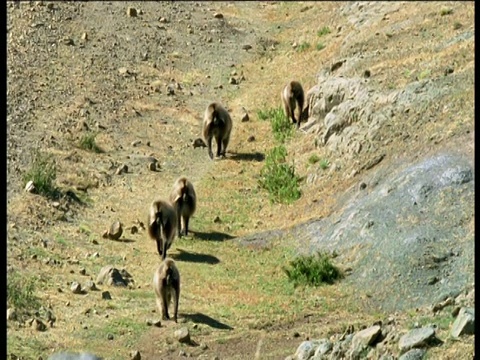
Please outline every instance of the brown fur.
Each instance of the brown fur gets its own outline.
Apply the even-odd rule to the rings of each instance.
[[[188,234],[189,219],[195,213],[196,207],[196,194],[193,185],[185,176],[182,176],[176,180],[170,195],[170,200],[177,214],[177,236],[180,237],[184,234],[186,237]]]
[[[180,291],[180,274],[172,258],[165,258],[162,262],[154,274],[153,283],[156,296],[156,302],[158,310],[162,315],[162,319],[165,320],[170,319],[168,312],[168,308],[173,297],[174,303],[174,313],[173,320],[177,323],[178,310]]]
[[[208,148],[208,153],[210,158],[213,159],[212,143],[212,139],[215,138],[217,145],[217,149],[216,156],[218,157],[226,155],[226,151],[229,141],[232,128],[232,120],[227,110],[218,103],[214,102],[208,105],[205,111],[203,125],[203,136]]]
[[[150,237],[156,241],[157,245],[157,250],[160,256],[162,256],[163,261],[166,257],[166,253],[173,243],[175,236],[177,224],[177,219],[175,211],[172,205],[167,201],[160,199],[158,199],[151,204],[148,220],[148,232]]]
[[[295,125],[299,128],[301,120],[305,98],[304,93],[302,86],[299,82],[295,81],[291,81],[283,88],[281,95],[285,116],[292,120]],[[298,120],[296,119],[295,114],[295,110],[298,104],[299,111]]]

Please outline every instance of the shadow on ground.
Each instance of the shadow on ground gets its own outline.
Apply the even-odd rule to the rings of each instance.
[[[262,153],[256,152],[252,153],[230,153],[229,159],[234,160],[252,161],[256,161],[259,162],[264,160],[266,156]]]
[[[188,262],[201,263],[205,263],[213,265],[213,264],[217,264],[221,261],[216,257],[211,255],[186,251],[180,248],[176,248],[179,253],[175,254],[172,254],[171,257],[175,260]]]
[[[232,239],[235,237],[226,233],[216,232],[217,231],[207,232],[192,231],[188,231],[195,235],[195,238],[197,238],[201,240],[212,241],[223,241]]]
[[[193,314],[183,314],[183,315],[186,319],[195,323],[201,323],[209,326],[213,328],[227,330],[233,330],[233,327],[230,326],[226,324],[220,322],[212,318],[207,315],[200,313],[195,313]]]

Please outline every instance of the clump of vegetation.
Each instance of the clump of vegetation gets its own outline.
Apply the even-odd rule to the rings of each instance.
[[[306,50],[310,48],[311,47],[310,43],[306,42],[302,42],[304,43],[299,44],[296,49],[297,49],[298,52],[301,52]]]
[[[462,24],[461,23],[457,21],[458,22],[455,22],[453,26],[454,30],[458,30],[458,29],[462,28]]]
[[[322,43],[317,43],[316,48],[318,51],[323,50],[325,47],[326,46]]]
[[[343,276],[342,272],[331,262],[330,257],[327,253],[317,252],[318,254],[302,256],[296,258],[290,262],[290,268],[283,267],[283,269],[289,279],[293,283],[295,287],[302,285],[318,286],[324,284],[332,284],[337,280],[342,278]]]
[[[79,146],[83,149],[89,151],[96,152],[94,153],[99,153],[104,152],[97,145],[95,140],[96,138],[96,134],[94,133],[85,133],[81,138],[79,142]]]
[[[269,119],[271,124],[273,135],[278,142],[283,143],[292,136],[294,132],[294,128],[293,124],[290,119],[286,117],[282,109],[279,107],[277,108],[271,108],[267,110],[258,110],[257,115],[261,120],[265,120]]]
[[[326,170],[328,167],[329,169],[330,163],[328,159],[323,159],[321,160],[319,165],[322,170]]]
[[[314,154],[310,156],[308,160],[309,164],[314,164],[318,162],[319,160],[320,162],[320,157],[316,154]]]
[[[56,168],[54,160],[52,156],[47,154],[42,153],[38,151],[33,154],[33,160],[30,169],[24,174],[23,178],[25,185],[32,180],[35,187],[36,193],[46,196],[52,196],[57,192],[54,182],[56,178]]]
[[[277,111],[278,110],[274,108],[270,108],[270,109],[263,110],[261,109],[257,110],[257,115],[260,120],[265,120],[273,118],[275,114]]]
[[[329,27],[327,26],[325,26],[323,27],[317,31],[317,36],[321,37],[322,36],[329,34],[331,31]]]
[[[36,309],[40,307],[40,302],[38,298],[34,295],[35,288],[35,284],[37,279],[33,277],[23,277],[15,273],[7,275],[7,303],[8,307],[13,307],[17,310],[25,310]]]
[[[449,15],[453,13],[453,9],[451,8],[446,7],[442,7],[442,9],[440,11],[440,15],[442,16]]]
[[[423,71],[418,75],[418,80],[422,80],[430,76],[431,74],[431,70],[427,69]]]
[[[301,196],[301,192],[299,186],[300,178],[296,175],[294,166],[286,163],[287,150],[283,144],[272,149],[267,155],[265,165],[262,169],[260,174],[259,185],[268,191],[270,200],[271,202],[290,203],[300,198]]]

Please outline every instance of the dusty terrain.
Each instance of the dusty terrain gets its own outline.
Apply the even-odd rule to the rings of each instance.
[[[378,169],[416,161],[438,152],[453,150],[473,160],[474,112],[474,3],[337,3],[293,2],[36,2],[8,2],[7,7],[7,274],[35,280],[35,294],[43,308],[51,308],[57,320],[45,331],[37,331],[27,323],[39,309],[33,309],[8,324],[8,353],[34,360],[60,350],[91,351],[107,359],[127,359],[133,349],[141,352],[143,359],[173,359],[182,356],[227,359],[253,358],[261,338],[260,359],[283,359],[294,351],[302,339],[343,333],[349,325],[366,325],[390,315],[363,296],[359,298],[348,282],[335,287],[295,290],[283,278],[281,268],[298,250],[296,244],[274,239],[267,246],[243,245],[231,240],[293,226],[331,215],[361,179],[375,179]],[[361,76],[369,69],[371,87],[382,90],[400,90],[423,79],[447,79],[437,91],[451,91],[440,102],[416,103],[379,131],[377,142],[352,158],[317,145],[315,134],[298,130],[288,145],[289,157],[305,180],[312,171],[308,159],[314,153],[342,166],[336,171],[321,172],[316,181],[302,181],[302,198],[290,205],[270,203],[257,181],[266,153],[275,145],[269,122],[258,119],[258,111],[280,106],[279,92],[287,79],[298,78],[306,90],[317,84],[317,74],[342,59],[348,59],[342,70],[345,77]],[[166,197],[174,180],[186,174],[196,186],[200,207],[191,222],[192,236],[175,240],[171,252],[183,276],[179,324],[164,321],[159,328],[146,325],[146,321],[159,319],[150,280],[159,259],[154,245],[144,230],[132,234],[131,227],[145,221],[149,204],[156,196]],[[231,142],[225,159],[210,161],[205,149],[192,147],[193,140],[200,137],[203,112],[209,101],[220,101],[230,110],[234,123]],[[25,175],[37,150],[52,155],[56,165],[58,194],[51,198],[25,192]],[[98,287],[111,293],[112,300],[102,300],[101,290],[72,295],[70,284],[95,279],[100,269],[107,264],[128,270],[135,282],[130,288]],[[474,341],[471,337],[431,350],[434,359],[472,359]],[[116,219],[124,224],[124,235],[118,242],[101,237],[103,233]],[[174,329],[187,326],[196,345],[178,344],[173,338]],[[415,321],[416,311],[407,307],[394,314],[406,329]],[[78,147],[80,140],[91,133],[102,152],[95,153]],[[457,221],[471,230],[464,238],[473,240],[473,210]],[[353,173],[377,154],[386,154],[379,165]],[[157,159],[157,172],[148,169],[151,158]],[[127,164],[128,171],[117,176],[116,169]],[[317,35],[324,26],[331,30],[326,35]],[[129,16],[127,8],[136,8],[136,16]],[[251,120],[240,121],[246,110]],[[299,51],[304,42],[312,45]],[[449,322],[441,330],[447,333]]]

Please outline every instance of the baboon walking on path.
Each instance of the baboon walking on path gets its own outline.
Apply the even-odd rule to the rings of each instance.
[[[175,236],[177,224],[177,218],[176,213],[172,205],[167,201],[159,199],[151,203],[148,221],[148,232],[150,237],[156,241],[157,245],[157,250],[160,256],[162,256],[163,261],[166,257],[166,253],[173,243]]]
[[[295,125],[299,128],[301,120],[305,97],[304,95],[304,91],[301,84],[297,81],[291,81],[283,88],[281,95],[285,116],[292,120]],[[295,110],[298,104],[299,111],[298,120],[295,116]]]
[[[168,308],[173,297],[174,303],[174,311],[173,320],[177,323],[178,310],[180,291],[180,274],[172,258],[165,258],[162,262],[154,274],[153,283],[156,296],[156,302],[158,310],[162,315],[162,319],[165,320],[170,319]]]
[[[216,156],[218,157],[226,155],[226,151],[229,141],[232,128],[232,120],[227,110],[218,103],[214,102],[208,105],[205,111],[203,125],[203,136],[208,148],[208,153],[210,158],[213,159],[212,142],[213,138],[215,138],[217,145],[217,149]]]
[[[175,181],[170,197],[170,200],[177,214],[177,237],[182,237],[183,233],[186,237],[188,234],[189,218],[195,213],[196,207],[196,194],[193,185],[185,176],[182,176]]]

